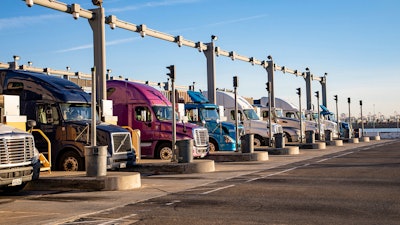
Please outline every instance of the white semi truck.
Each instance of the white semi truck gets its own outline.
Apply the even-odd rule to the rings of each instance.
[[[271,108],[272,113],[269,112],[268,102],[261,104],[261,99],[253,100],[253,106],[255,110],[261,119],[268,122],[270,114],[272,116],[271,118],[274,122],[279,124],[282,126],[285,137],[285,142],[303,142],[305,138],[306,123],[303,119],[300,126],[300,119],[293,117],[288,117],[284,116],[282,109],[277,107]]]
[[[273,141],[274,136],[279,133],[283,133],[283,129],[279,124],[273,123],[271,125],[272,132],[271,134],[272,140],[269,139],[269,125],[267,121],[261,120],[250,103],[246,99],[241,96],[237,95],[238,115],[240,122],[243,126],[246,134],[254,134],[254,146],[269,146]],[[216,104],[224,107],[224,112],[220,112],[220,114],[225,116],[228,122],[231,122],[235,123],[235,98],[234,93],[230,92],[217,90],[216,93]],[[203,91],[202,94],[207,97],[207,91]]]
[[[39,153],[35,148],[34,138],[32,134],[25,131],[26,121],[26,116],[19,116],[19,96],[4,95],[0,95],[0,114],[1,118],[0,129],[0,189],[6,192],[12,192],[21,190],[29,182],[39,178],[41,164],[39,158]]]
[[[320,129],[318,129],[318,118],[317,113],[308,111],[302,113],[303,120],[305,118],[306,127],[306,131],[311,130],[318,134],[319,130],[321,131],[321,140],[323,140],[325,136],[325,130],[329,130],[331,133],[333,138],[338,138],[337,123],[326,119],[320,114]],[[283,99],[279,98],[275,98],[275,107],[282,109],[283,115],[285,117],[300,119],[300,115],[298,107],[291,103]],[[260,100],[261,105],[266,105],[268,101],[268,97],[262,97]]]

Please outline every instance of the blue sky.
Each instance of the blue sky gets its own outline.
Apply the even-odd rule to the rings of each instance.
[[[396,0],[274,0],[251,0],[247,1],[231,0],[104,0],[105,15],[115,15],[119,19],[135,24],[145,24],[149,28],[194,41],[209,42],[212,34],[218,36],[216,43],[221,49],[262,60],[270,54],[278,65],[302,71],[308,66],[312,74],[320,76],[327,72],[328,108],[335,112],[334,95],[339,95],[339,113],[348,113],[347,97],[352,97],[351,114],[358,116],[360,112],[359,100],[363,100],[363,114],[379,114],[389,115],[400,114],[399,88],[400,84],[400,1]],[[34,67],[47,67],[55,69],[64,69],[67,65],[74,71],[89,73],[93,64],[92,31],[86,19],[74,20],[71,15],[36,5],[29,9],[22,0],[2,0],[0,19],[0,62],[12,61],[12,55],[20,55],[22,64],[32,61]],[[139,34],[120,29],[111,30],[107,25],[106,30],[107,52],[107,68],[112,69],[112,75],[116,76],[120,75],[139,80],[166,81],[167,66],[175,64],[177,72],[176,85],[189,85],[196,81],[196,87],[206,91],[206,59],[203,53],[191,48],[149,37],[141,38]],[[268,73],[260,66],[220,56],[216,58],[217,87],[232,89],[232,76],[239,76],[239,94],[248,97],[260,98],[267,95],[265,88]],[[296,88],[301,87],[305,92],[305,82],[303,78],[277,71],[275,75],[275,95],[297,104]],[[94,8],[90,0],[60,1],[68,4],[77,3],[86,9]],[[322,87],[317,80],[312,82],[313,93]],[[305,96],[301,105],[305,107]],[[317,104],[314,96],[313,104]]]

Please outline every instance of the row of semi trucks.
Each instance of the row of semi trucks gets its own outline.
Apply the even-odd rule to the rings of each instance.
[[[216,104],[210,103],[206,97],[207,91],[201,92],[190,90],[178,90],[174,99],[178,99],[177,110],[180,117],[177,131],[180,136],[181,126],[188,126],[186,121],[207,129],[209,138],[209,151],[238,151],[236,142],[240,143],[240,138],[245,134],[254,134],[254,146],[270,146],[274,144],[273,138],[278,134],[282,134],[287,142],[303,142],[306,136],[304,131],[312,131],[322,139],[326,130],[330,130],[333,139],[339,137],[336,122],[321,117],[320,125],[317,121],[317,115],[311,112],[300,115],[299,110],[292,104],[281,99],[275,99],[279,107],[273,108],[271,130],[268,121],[268,105],[265,97],[257,101],[250,101],[241,96],[235,96],[233,92],[216,90]],[[154,134],[158,127],[157,123],[171,121],[171,91],[160,91],[144,83],[135,82],[126,80],[109,80],[107,84],[108,98],[114,102],[114,115],[118,116],[118,125],[127,125],[139,129],[144,134],[141,138],[142,142],[148,142]],[[169,155],[159,155],[162,150],[156,147],[160,140],[154,140],[146,144],[142,143],[142,153],[148,156],[169,159]],[[169,145],[166,152],[170,152],[171,129],[169,124],[166,128],[165,140]],[[238,136],[235,127],[235,98],[237,103],[238,115]],[[140,117],[142,121],[135,119],[135,116],[124,116],[131,114]],[[194,150],[195,157],[202,154]],[[168,117],[164,112],[166,106],[168,110]],[[333,116],[330,112],[325,115]],[[139,113],[142,109],[146,112]],[[164,108],[159,113],[160,108]],[[148,147],[147,151],[143,147]],[[146,119],[142,118],[147,115]],[[126,98],[123,96],[131,96]]]
[[[0,95],[19,96],[20,101],[19,110],[21,115],[25,115],[28,121],[35,121],[35,132],[26,135],[33,137],[35,149],[48,159],[52,169],[67,171],[85,170],[84,152],[85,146],[90,146],[91,110],[91,95],[74,83],[64,78],[30,71],[5,69],[0,71]],[[172,141],[172,128],[173,106],[167,97],[170,92],[161,91],[145,84],[124,80],[107,80],[107,99],[112,101],[112,113],[117,119],[114,124],[102,122],[98,114],[96,129],[97,145],[108,147],[107,164],[107,169],[117,169],[135,165],[137,157],[171,159],[173,154]],[[252,104],[241,96],[237,97],[239,125],[237,130],[235,124],[235,97],[233,93],[222,91],[217,91],[217,104],[211,104],[206,97],[208,92],[185,91],[186,100],[175,106],[180,116],[176,126],[176,140],[187,139],[193,139],[193,157],[204,157],[210,151],[238,151],[236,142],[240,143],[240,137],[246,134],[254,134],[254,146],[270,145],[275,134],[286,134],[287,141],[298,142],[303,135],[298,126],[301,119],[295,117],[298,113],[276,108],[273,115],[280,112],[290,116],[274,117],[274,122],[270,124],[265,119],[269,113],[264,113],[267,106],[261,102]],[[0,165],[9,168],[13,160],[2,156],[10,154],[1,151]],[[140,133],[140,137],[136,145],[132,143],[132,130]],[[36,164],[34,150],[27,158]],[[303,128],[316,130],[314,124]],[[294,120],[293,124],[289,124],[289,120]]]

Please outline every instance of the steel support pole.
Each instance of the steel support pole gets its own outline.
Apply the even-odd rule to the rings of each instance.
[[[215,51],[214,53],[215,45],[214,40],[210,41],[212,42],[206,44],[208,49],[204,51],[205,57],[206,55],[207,67],[207,81],[208,99],[210,103],[215,104],[216,104],[216,82],[215,63]]]
[[[311,89],[312,89],[311,85],[312,77],[310,71],[306,69],[306,77],[304,78],[306,82],[306,100],[307,110],[312,110],[312,106]]]
[[[267,65],[266,69],[268,76],[269,89],[269,99],[271,99],[271,107],[274,108],[275,108],[275,104],[274,87],[274,63],[272,59],[269,61],[268,62],[268,67]]]
[[[352,130],[351,115],[350,104],[351,101],[349,97],[348,99],[348,103],[349,117],[349,139],[352,138],[352,134],[351,136]]]
[[[106,60],[105,37],[105,25],[104,8],[98,8],[90,10],[94,13],[94,17],[88,21],[93,31],[93,38],[94,60],[94,65],[96,68],[96,79],[91,82],[96,82],[96,86],[98,90],[97,92],[92,92],[92,94],[95,94],[97,101],[99,105],[99,111],[102,121],[104,121],[103,111],[103,107],[102,102],[107,99],[106,94]]]
[[[178,156],[177,158],[178,153],[176,147],[176,111],[175,104],[176,106],[175,93],[175,83],[174,78],[171,78],[172,91],[171,95],[172,101],[172,138],[172,149],[173,153],[172,162],[178,162]]]
[[[236,151],[239,151],[238,146],[238,139],[239,137],[238,132],[239,120],[238,111],[237,94],[237,88],[235,85],[234,90],[234,97],[235,105],[234,109],[235,113],[234,112],[235,116],[235,125],[236,139],[235,143],[236,147]]]
[[[299,117],[300,129],[300,143],[302,143],[303,135],[303,123],[302,116],[302,112],[301,107],[302,109],[301,102],[301,90],[299,89],[300,90],[299,95],[299,113],[300,113],[299,115],[300,119]]]
[[[328,108],[327,103],[327,95],[326,80],[326,73],[325,76],[321,77],[321,81],[320,81],[322,89],[322,105],[326,107],[327,108]]]
[[[91,96],[91,133],[90,131],[91,137],[90,135],[91,141],[91,146],[97,146],[97,137],[96,128],[97,120],[96,122],[97,117],[96,105],[96,96],[93,94]],[[93,81],[96,75],[96,67],[93,67],[92,70],[92,79]],[[92,93],[94,93],[96,92],[96,82],[92,82]]]
[[[337,95],[335,100],[336,102],[336,116],[337,126],[338,138],[340,138],[340,122],[338,108],[338,102]]]
[[[359,132],[359,136],[360,138],[364,136],[363,133],[364,133],[364,129],[363,114],[362,106],[362,102],[360,99],[360,104],[361,118],[361,126],[362,132]]]
[[[269,137],[269,141],[268,146],[271,147],[273,146],[272,139],[272,109],[273,100],[272,102],[271,82],[268,82],[268,87],[269,85],[268,92],[268,110],[269,114],[268,119]]]

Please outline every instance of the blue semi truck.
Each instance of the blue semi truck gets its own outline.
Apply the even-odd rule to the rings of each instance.
[[[217,105],[211,103],[199,92],[189,90],[187,93],[190,98],[191,102],[186,102],[184,106],[185,114],[188,118],[188,122],[194,123],[205,127],[208,129],[209,137],[209,152],[220,151],[236,151],[236,133],[235,124],[221,120],[218,112],[219,108]],[[238,129],[239,133],[239,137],[244,135],[244,129],[242,125],[239,125]],[[240,137],[238,143],[240,146]]]

